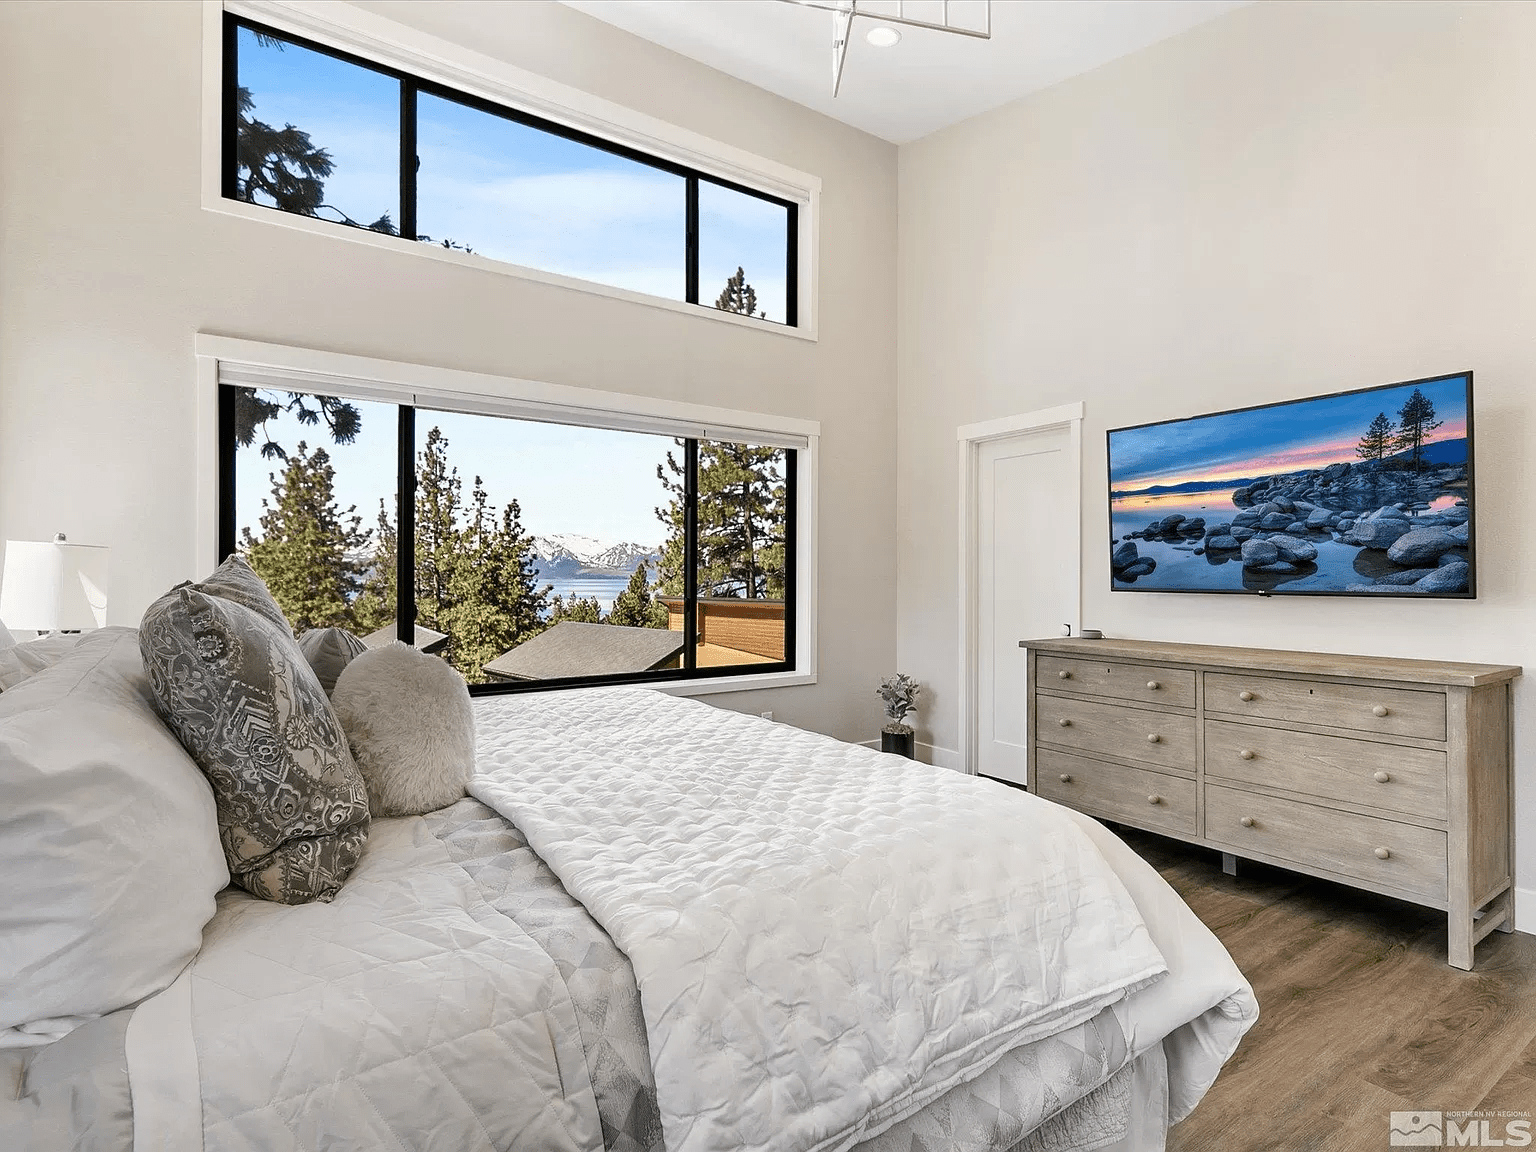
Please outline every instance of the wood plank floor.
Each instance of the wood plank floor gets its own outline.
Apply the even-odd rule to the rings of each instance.
[[[1194,1114],[1170,1132],[1169,1152],[1357,1152],[1388,1148],[1388,1114],[1393,1111],[1522,1112],[1536,1122],[1536,936],[1495,932],[1477,948],[1475,971],[1461,972],[1446,965],[1446,924],[1441,913],[1246,861],[1235,879],[1222,873],[1218,853],[1128,829],[1116,830],[1159,871],[1223,942],[1255,989],[1262,1010],[1259,1020]],[[1492,1135],[1501,1135],[1502,1120],[1492,1121]]]

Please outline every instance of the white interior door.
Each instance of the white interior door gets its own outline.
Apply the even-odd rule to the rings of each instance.
[[[1072,426],[1060,424],[982,442],[975,448],[975,606],[976,772],[1021,784],[1027,783],[1027,653],[1017,645],[1021,639],[1060,635],[1062,624],[1077,623],[1080,534],[1078,460]]]

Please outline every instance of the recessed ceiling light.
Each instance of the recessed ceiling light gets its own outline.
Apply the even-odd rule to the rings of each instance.
[[[865,38],[871,45],[884,48],[893,46],[901,40],[901,33],[895,28],[889,26],[877,25],[868,31]]]

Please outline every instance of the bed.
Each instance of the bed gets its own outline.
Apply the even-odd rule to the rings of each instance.
[[[149,1152],[344,1148],[839,1152],[1162,1149],[1165,1130],[1195,1107],[1258,1014],[1251,990],[1220,944],[1154,871],[1097,822],[1018,791],[648,689],[597,689],[478,700],[479,762],[466,799],[424,816],[375,820],[361,862],[332,902],[285,906],[226,888],[194,957],[166,989],[40,1046],[0,1050],[0,1069],[15,1091],[0,1109],[0,1146]]]

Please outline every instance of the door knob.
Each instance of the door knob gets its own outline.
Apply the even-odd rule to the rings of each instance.
[[[1149,680],[1146,686],[1150,690],[1158,690],[1160,687],[1160,683],[1156,680]]]
[[[1158,743],[1160,740],[1160,736],[1156,733],[1149,733],[1146,740],[1150,743]]]
[[[1254,700],[1255,696],[1253,692],[1246,690],[1239,693],[1239,699],[1245,702],[1250,702]]]
[[[1252,828],[1256,823],[1253,818],[1248,816],[1240,817],[1240,824],[1244,827]]]
[[[1239,753],[1240,758],[1247,760],[1251,760],[1255,758],[1255,752],[1250,749],[1242,749]]]
[[[1070,719],[1064,717],[1059,719],[1058,724],[1062,727],[1067,727],[1071,725]]]
[[[1374,779],[1380,783],[1386,783],[1390,781],[1391,777],[1387,771],[1383,770],[1380,770],[1374,773]]]
[[[1057,674],[1059,679],[1064,680],[1070,679],[1071,673],[1066,670],[1060,670]]]
[[[1161,803],[1161,798],[1158,794],[1153,794],[1148,796],[1148,803],[1152,805],[1157,805]]]
[[[1070,783],[1072,779],[1071,774],[1061,774],[1059,778],[1061,783]]]
[[[1384,847],[1378,847],[1374,849],[1374,855],[1379,859],[1385,860],[1389,858],[1391,854],[1388,848]]]
[[[1373,714],[1378,717],[1386,717],[1389,713],[1389,709],[1383,705],[1377,705],[1372,708]]]

